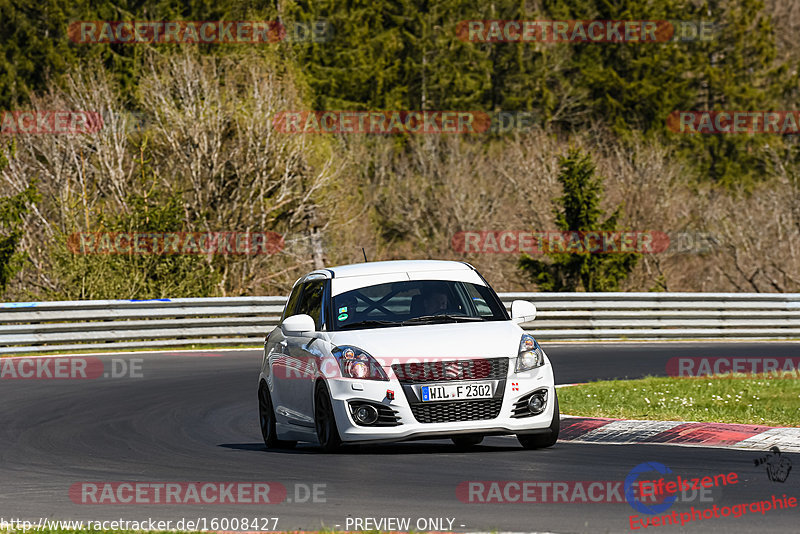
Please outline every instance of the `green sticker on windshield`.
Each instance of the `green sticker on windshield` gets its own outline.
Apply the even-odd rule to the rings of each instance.
[[[347,319],[348,318],[348,314],[346,313],[342,313],[338,315],[338,319],[339,321],[343,321]]]

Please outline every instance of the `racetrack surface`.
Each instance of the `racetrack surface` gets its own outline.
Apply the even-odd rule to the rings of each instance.
[[[257,423],[256,390],[260,351],[247,350],[215,353],[139,353],[116,357],[141,360],[142,377],[88,380],[0,380],[0,518],[104,519],[278,517],[277,529],[353,528],[346,518],[410,518],[412,527],[419,518],[451,518],[455,532],[480,530],[578,532],[629,532],[629,516],[636,512],[626,503],[464,503],[455,492],[463,481],[596,481],[623,480],[634,466],[649,461],[662,463],[684,478],[736,472],[740,482],[717,493],[714,502],[694,502],[695,507],[728,506],[784,495],[800,497],[800,473],[797,466],[784,483],[770,482],[763,466],[754,466],[756,452],[654,445],[614,446],[563,442],[548,450],[524,451],[513,438],[491,437],[470,452],[459,452],[447,441],[422,441],[351,448],[337,455],[321,455],[312,444],[289,451],[265,452]],[[800,343],[718,343],[543,344],[554,364],[557,384],[605,378],[634,378],[649,374],[663,374],[667,359],[677,356],[798,356]],[[83,481],[150,481],[154,482],[219,481],[280,482],[293,500],[296,485],[324,484],[324,502],[263,505],[81,505],[70,500],[69,487]],[[796,532],[798,508],[699,521],[681,526],[655,527],[658,532]],[[689,511],[691,503],[675,503],[677,512]],[[800,455],[786,455],[798,466]]]

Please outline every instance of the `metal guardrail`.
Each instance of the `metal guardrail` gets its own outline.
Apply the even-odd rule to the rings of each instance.
[[[532,300],[538,309],[536,321],[522,325],[543,340],[632,339],[707,339],[730,338],[785,339],[800,338],[800,294],[757,293],[634,293],[611,292],[607,293],[508,293],[500,295],[507,306],[514,299]]]
[[[286,301],[286,297],[227,297],[221,298],[0,303],[0,354],[87,349],[174,347],[190,345],[261,345],[266,333],[277,324]],[[538,308],[537,320],[522,326],[542,340],[765,338],[770,339],[800,338],[800,294],[726,293],[507,293],[499,295],[508,308],[514,299],[531,300]]]
[[[286,301],[286,297],[227,297],[223,298],[132,300],[75,301],[0,304],[0,354],[62,350],[161,347],[177,347],[189,345],[213,345],[217,346],[249,344],[258,345],[262,343],[266,332],[277,324]]]

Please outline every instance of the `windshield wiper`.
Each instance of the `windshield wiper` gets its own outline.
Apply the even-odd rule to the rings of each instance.
[[[400,323],[395,322],[391,321],[379,320],[364,320],[357,322],[339,326],[338,329],[341,330],[349,329],[359,327],[381,327],[396,326],[400,326]]]
[[[426,324],[440,322],[456,322],[465,321],[470,322],[483,321],[483,317],[476,317],[457,315],[442,314],[440,315],[429,315],[421,316],[403,321],[401,325]]]

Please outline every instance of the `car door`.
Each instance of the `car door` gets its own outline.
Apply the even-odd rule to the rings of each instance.
[[[314,380],[322,358],[321,347],[322,341],[308,335],[287,336],[286,360],[287,364],[287,402],[291,415],[296,419],[294,423],[306,426],[313,426],[313,398]],[[324,308],[324,299],[328,282],[327,279],[306,281],[296,309],[294,314],[307,314],[314,319],[316,331],[322,331],[325,319]]]
[[[271,394],[276,416],[281,420],[286,418],[286,408],[287,387],[291,388],[291,382],[287,382],[288,373],[286,360],[288,353],[287,349],[288,343],[287,339],[281,330],[280,325],[272,331],[267,338],[265,345],[266,368],[265,373],[270,376]],[[297,283],[293,288],[281,317],[281,323],[288,317],[294,315],[303,287],[303,283]]]

